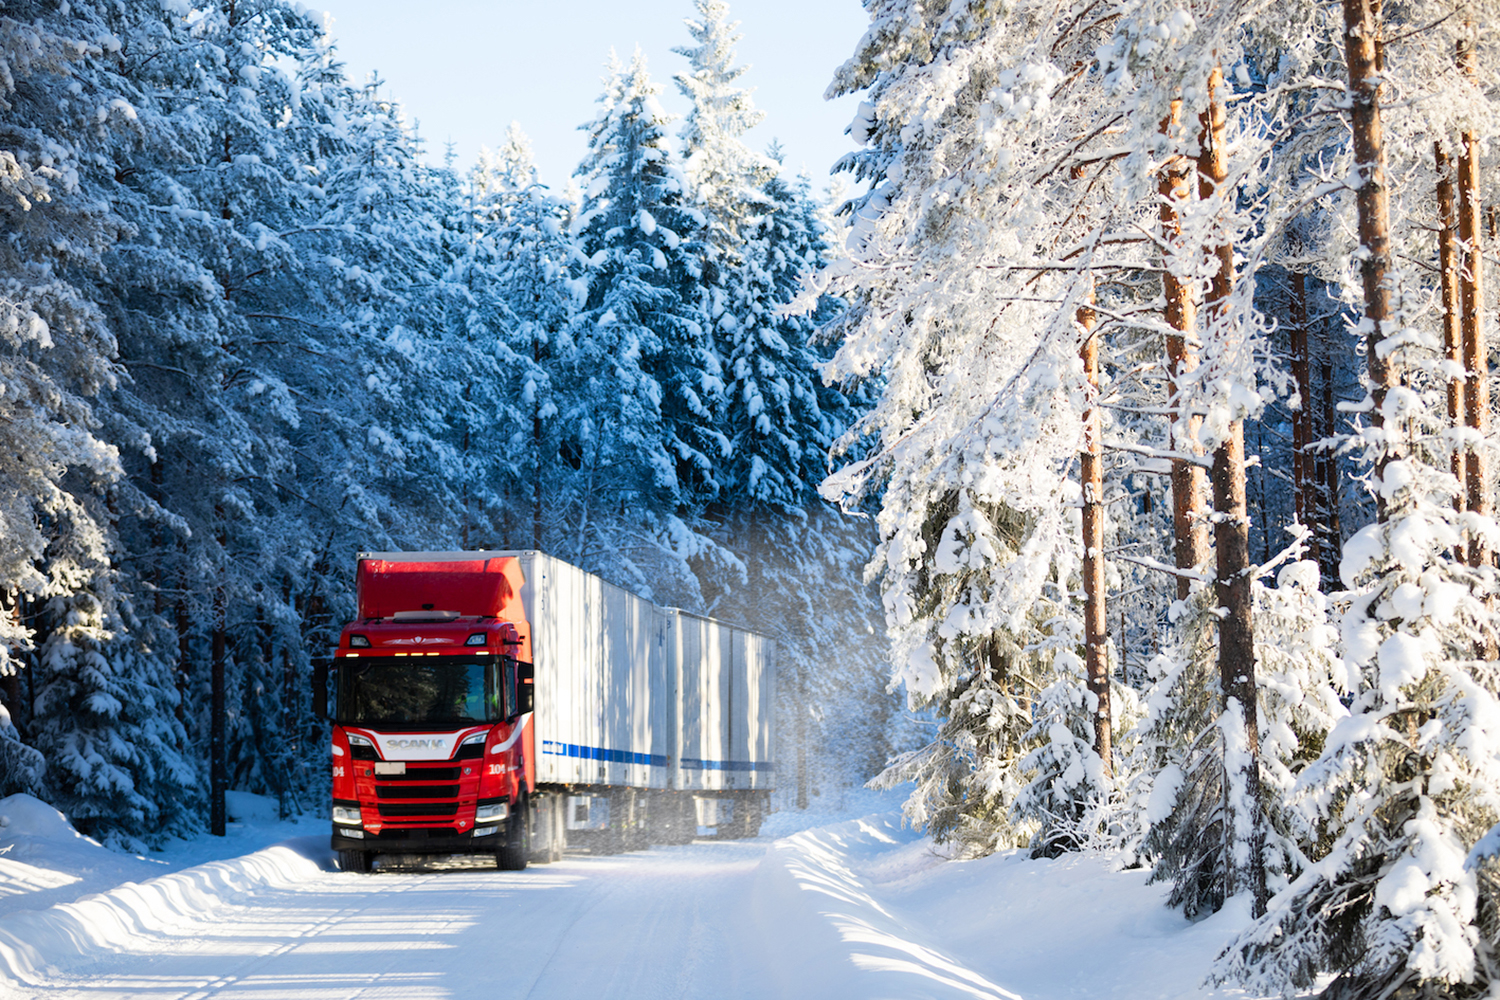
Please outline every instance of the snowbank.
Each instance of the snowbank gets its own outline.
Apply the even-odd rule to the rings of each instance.
[[[0,919],[0,982],[36,983],[57,976],[56,965],[72,965],[126,947],[133,939],[145,936],[194,938],[197,927],[212,920],[215,914],[259,887],[291,887],[335,866],[326,839],[309,835],[233,860],[213,862],[139,883],[128,882],[109,891],[37,911],[22,911]]]
[[[129,880],[150,878],[170,870],[163,864],[110,851],[92,839],[77,832],[57,809],[27,794],[17,794],[0,800],[0,916],[23,909],[40,909],[93,892],[102,891]]]
[[[780,968],[782,996],[914,997],[977,1000],[1058,1000],[1077,997],[1182,1000],[1220,995],[1201,987],[1211,961],[1248,918],[1232,907],[1194,925],[1163,905],[1168,887],[1146,884],[1149,871],[1113,871],[1105,859],[1085,854],[1035,862],[1019,851],[961,862],[937,855],[930,841],[902,828],[888,813],[806,831],[775,842],[755,900],[764,924],[781,923],[779,934],[790,959]],[[821,969],[829,979],[799,982],[800,971]],[[832,965],[816,958],[836,949],[845,960]],[[802,896],[799,907],[787,901],[793,894]]]

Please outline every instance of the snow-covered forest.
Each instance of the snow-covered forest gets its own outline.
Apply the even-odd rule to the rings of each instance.
[[[1478,997],[1500,987],[1500,589],[1489,329],[1495,309],[1497,6],[1467,1],[865,0],[871,26],[828,90],[863,98],[841,170],[854,192],[830,200],[741,139],[758,120],[722,0],[696,0],[673,80],[693,109],[680,123],[663,114],[643,57],[610,65],[574,178],[539,179],[519,129],[469,172],[425,166],[419,139],[373,82],[348,81],[317,20],[285,1],[6,3],[0,7],[4,495],[0,792],[36,791],[94,832],[134,845],[198,825],[216,752],[231,787],[311,808],[322,802],[321,723],[311,715],[309,659],[349,614],[352,553],[379,548],[541,548],[660,601],[751,625],[779,640],[783,809],[853,781],[911,789],[906,818],[957,854],[1095,852],[1169,887],[1168,903],[1193,919],[1238,906],[1247,917],[1209,974],[1263,996],[1317,988],[1329,997]],[[889,678],[923,722],[893,709]],[[221,671],[226,705],[207,697]]]
[[[705,2],[684,34],[675,81],[693,108],[680,123],[663,113],[644,57],[607,64],[596,108],[579,107],[590,151],[573,178],[539,179],[526,136],[514,127],[471,171],[426,166],[420,137],[374,81],[349,81],[317,15],[283,0],[229,0],[224,4],[5,2],[0,8],[3,186],[3,527],[0,531],[0,794],[36,792],[93,835],[140,847],[202,826],[216,761],[228,788],[278,797],[287,811],[327,808],[326,724],[313,716],[311,657],[325,653],[353,612],[353,561],[357,551],[540,548],[660,602],[747,624],[779,640],[791,804],[863,780],[884,761],[896,702],[886,693],[878,600],[860,575],[873,538],[869,520],[845,517],[815,495],[832,447],[869,404],[860,389],[825,384],[818,369],[832,352],[814,333],[837,308],[831,298],[796,316],[778,311],[832,252],[828,211],[811,186],[739,138],[762,117],[741,84],[725,5]]]
[[[865,147],[842,164],[870,184],[850,205],[846,258],[827,264],[817,286],[847,301],[831,375],[878,380],[879,399],[855,427],[876,441],[823,485],[824,495],[880,505],[877,559],[898,678],[942,723],[936,740],[898,759],[881,780],[917,782],[908,817],[978,853],[1017,845],[1041,854],[1099,848],[1123,865],[1146,864],[1189,917],[1237,904],[1253,918],[1221,954],[1210,978],[1267,995],[1318,987],[1334,997],[1490,996],[1500,929],[1500,723],[1488,319],[1493,313],[1493,158],[1496,7],[1479,3],[1316,2],[923,3],[869,2],[873,25],[830,89],[865,94],[854,128]]]

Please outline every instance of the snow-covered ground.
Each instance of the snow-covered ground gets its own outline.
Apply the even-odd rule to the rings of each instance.
[[[559,863],[510,874],[474,861],[356,875],[335,870],[323,820],[281,824],[243,799],[232,836],[184,842],[157,860],[117,855],[74,833],[55,810],[21,795],[0,804],[0,998],[469,998],[727,998],[962,998],[968,1000],[1201,997],[1201,976],[1236,924],[1229,911],[1194,925],[1162,907],[1163,888],[1145,885],[1145,872],[1114,872],[1093,856],[1035,862],[1013,854],[972,861],[945,861],[919,836],[900,828],[893,798],[863,800],[878,810],[862,818],[778,813],[755,841],[697,843],[609,857],[570,855]]]

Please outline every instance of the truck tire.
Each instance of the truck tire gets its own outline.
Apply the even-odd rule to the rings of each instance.
[[[369,852],[358,850],[340,850],[338,854],[339,860],[339,866],[342,871],[366,874],[372,872],[372,857]]]
[[[506,840],[496,853],[496,862],[499,869],[509,871],[520,871],[527,867],[531,852],[532,836],[532,815],[528,799],[523,797],[518,801],[516,809],[507,825]]]

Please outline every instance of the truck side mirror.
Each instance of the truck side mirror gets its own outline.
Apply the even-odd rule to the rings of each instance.
[[[315,656],[311,658],[312,674],[312,712],[317,719],[330,719],[328,694],[331,669],[331,658]]]
[[[517,662],[517,679],[518,713],[523,714],[534,711],[534,664]]]

